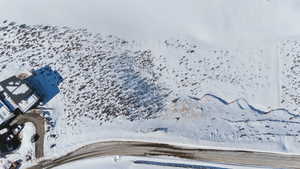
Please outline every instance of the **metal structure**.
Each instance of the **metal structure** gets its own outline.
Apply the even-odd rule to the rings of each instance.
[[[33,70],[31,76],[23,73],[18,76],[12,76],[0,82],[0,128],[7,122],[14,117],[21,113],[25,113],[31,109],[39,103],[45,104],[51,100],[55,96],[59,93],[58,85],[64,80],[57,71],[53,71],[48,65],[37,70]]]
[[[33,89],[27,85],[25,81],[15,76],[13,76],[9,78],[0,82],[0,125],[5,122],[7,121],[19,113],[24,113],[26,112],[35,105],[39,102],[39,96],[35,93]]]

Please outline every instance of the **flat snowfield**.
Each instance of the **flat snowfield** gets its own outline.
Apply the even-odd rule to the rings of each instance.
[[[248,0],[244,1],[234,0],[221,1],[217,0],[211,0],[208,2],[205,0],[163,0],[165,1],[155,0],[150,1],[144,0],[101,0],[97,1],[91,0],[86,0],[84,3],[79,0],[46,0],[42,1],[36,0],[21,1],[15,0],[4,0],[0,2],[1,18],[15,21],[19,23],[70,26],[78,28],[87,28],[93,32],[112,34],[123,38],[130,39],[154,40],[182,36],[189,36],[198,40],[214,45],[219,44],[237,47],[244,44],[247,46],[255,46],[257,42],[267,39],[275,39],[279,37],[295,36],[299,35],[300,26],[297,21],[300,6],[298,0],[289,0],[285,1],[275,0]]]
[[[158,159],[152,158],[130,157],[126,157],[113,156],[115,157],[94,158],[75,162],[56,167],[53,169],[81,169],[87,167],[90,169],[98,169],[99,166],[107,168],[120,169],[154,169],[152,168],[159,169],[169,169],[180,168],[203,169],[225,169],[229,168],[242,169],[259,169],[259,167],[245,167],[234,165],[226,165],[210,163],[190,161],[187,160],[185,161],[177,159],[172,159],[164,158]]]

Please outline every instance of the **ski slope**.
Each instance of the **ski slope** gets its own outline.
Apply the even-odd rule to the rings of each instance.
[[[48,157],[89,142],[108,139],[141,139],[174,142],[180,140],[181,143],[236,148],[244,148],[267,151],[299,153],[300,125],[299,117],[300,93],[299,87],[300,25],[297,21],[300,15],[298,1],[261,0],[241,1],[236,0],[222,1],[187,0],[145,1],[129,0],[125,1],[111,0],[92,1],[66,0],[48,0],[41,2],[37,0],[22,2],[16,0],[0,1],[0,80],[14,74],[48,65],[61,73],[65,80],[61,87],[61,94],[43,107],[51,109],[44,113],[48,120],[46,144]]]

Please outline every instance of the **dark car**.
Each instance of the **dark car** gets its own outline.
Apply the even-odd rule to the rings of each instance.
[[[21,143],[20,138],[15,135],[11,132],[6,132],[8,133],[5,133],[1,135],[0,136],[0,154],[3,155],[10,153],[16,150],[20,147]]]
[[[37,141],[39,139],[39,135],[38,134],[34,134],[31,138],[31,142],[33,143]]]
[[[24,124],[18,124],[16,125],[15,125],[11,127],[11,131],[14,135],[18,135],[22,130],[24,128]]]
[[[21,167],[22,161],[20,160],[16,160],[18,161],[14,161],[11,165],[9,169],[19,169]]]

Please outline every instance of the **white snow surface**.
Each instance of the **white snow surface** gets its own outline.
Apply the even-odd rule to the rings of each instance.
[[[19,153],[21,155],[30,155],[33,159],[34,157],[35,147],[33,143],[31,141],[32,136],[36,133],[34,125],[31,123],[25,123],[25,125],[21,133],[22,141],[21,147],[18,149],[17,153]]]
[[[62,92],[43,108],[51,108],[43,113],[47,117],[46,155],[51,156],[63,154],[79,146],[101,140],[118,139],[147,140],[195,145],[293,153],[300,154],[300,121],[299,117],[300,107],[300,25],[297,20],[300,16],[300,2],[295,0],[251,0],[243,1],[233,0],[223,1],[185,0],[148,1],[140,0],[103,0],[99,1],[87,0],[83,3],[78,0],[46,0],[42,2],[37,0],[20,1],[18,0],[0,1],[0,16],[3,21],[0,26],[0,79],[22,72],[48,65],[62,74],[64,81],[60,87]]]
[[[17,151],[12,154],[8,154],[7,157],[10,161],[23,160],[25,163],[26,159],[26,155],[31,156],[33,160],[34,159],[35,159],[34,153],[35,151],[35,147],[33,143],[31,141],[32,136],[35,134],[35,128],[33,124],[31,123],[25,123],[25,125],[23,129],[20,134],[21,136],[22,142],[20,147]]]
[[[160,39],[164,40],[171,37],[184,37],[188,36],[200,41],[210,44],[230,45],[236,48],[243,45],[249,46],[260,45],[256,43],[266,39],[273,39],[290,36],[298,36],[300,32],[300,24],[296,21],[300,14],[299,9],[299,1],[295,0],[248,0],[244,1],[234,0],[224,0],[226,1],[212,0],[208,1],[204,0],[154,0],[150,1],[144,0],[87,0],[83,3],[79,0],[43,0],[45,1],[33,0],[22,1],[14,0],[4,0],[0,2],[0,15],[2,19],[14,20],[19,23],[55,25],[70,26],[78,28],[87,28],[91,31],[100,33],[113,34],[123,38],[134,40],[143,40],[150,41]]]
[[[9,168],[11,164],[9,160],[4,158],[1,158],[0,161],[0,168],[3,169],[9,169]]]
[[[194,165],[196,169],[196,167],[203,166],[203,168],[208,167],[214,167],[215,169],[222,168],[248,169],[252,169],[256,168],[258,169],[258,167],[250,166],[252,167],[247,167],[219,164],[210,163],[204,162],[197,162],[189,160],[185,160],[173,158],[161,157],[160,159],[154,158],[133,157],[123,156],[116,156],[112,157],[94,158],[90,159],[82,160],[70,163],[57,167],[54,168],[57,169],[80,169],[84,168],[95,169],[99,169],[99,165],[101,168],[114,169],[151,169],[155,168],[157,169],[161,169],[188,168],[186,167],[178,167],[164,166],[145,164],[135,164],[134,161],[145,161],[167,163],[177,164]]]

